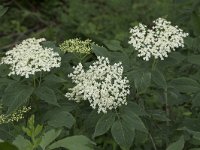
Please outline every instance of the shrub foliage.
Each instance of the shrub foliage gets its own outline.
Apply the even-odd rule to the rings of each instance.
[[[123,0],[73,0],[51,1],[43,0],[17,1],[9,2],[5,1],[0,8],[1,25],[0,30],[0,47],[1,51],[0,84],[0,149],[39,150],[67,149],[72,150],[191,150],[199,150],[200,144],[200,55],[200,2],[193,0],[177,0],[169,1],[145,0],[141,1]],[[153,27],[152,21],[160,17],[170,21],[172,25],[176,25],[180,28],[185,32],[183,36],[178,37],[169,31],[162,29],[158,29],[157,38],[148,32],[143,35],[143,44],[138,43],[142,40],[136,35],[132,36],[132,45],[128,44],[130,35],[129,29],[143,22],[148,27]],[[22,40],[32,37],[41,38],[45,37],[47,41],[42,40],[35,48],[26,43],[24,51],[29,50],[30,55],[22,53],[20,49],[16,56],[12,51],[14,45],[22,43],[19,47],[24,47]],[[143,45],[138,49],[146,56],[145,46],[151,46],[146,49],[155,57],[148,57],[148,62],[139,57],[137,45]],[[175,45],[171,52],[167,42],[174,44],[172,38],[177,40],[175,44],[181,41],[181,45]],[[46,61],[54,57],[54,53],[59,59],[59,65]],[[160,51],[165,51],[160,45],[167,49],[167,54],[160,61]],[[5,63],[7,54],[12,55],[12,59],[7,58],[9,62],[15,60],[15,63]],[[23,70],[25,74],[28,66],[29,70],[28,76],[16,74]],[[38,48],[42,51],[51,49],[51,53],[35,52]],[[157,43],[156,52],[151,50]],[[37,63],[49,69],[42,69]],[[14,69],[14,73],[10,74],[10,68]],[[19,111],[26,107],[28,111]],[[31,72],[30,67],[36,69]],[[88,50],[87,53],[78,53]],[[34,51],[34,57],[31,56]]]

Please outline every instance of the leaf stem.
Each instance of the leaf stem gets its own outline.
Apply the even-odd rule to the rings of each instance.
[[[33,83],[34,89],[36,87],[36,83],[35,74],[33,77]]]
[[[149,136],[151,140],[152,144],[154,148],[154,150],[157,150],[157,148],[154,140],[151,134],[149,132]]]
[[[155,70],[157,63],[157,59],[154,58],[153,61],[152,66],[152,70]]]
[[[85,54],[81,59],[81,62],[86,58],[89,54]]]
[[[169,110],[168,99],[167,92],[167,88],[165,88],[164,93],[165,104],[165,108],[167,120],[166,121],[167,131],[168,133],[169,122],[168,117],[169,119]],[[168,144],[168,140],[166,136],[166,147]]]
[[[42,73],[42,72],[40,72],[39,83],[39,87],[41,83]]]
[[[117,150],[117,145],[114,140],[112,143],[113,150]]]
[[[115,108],[115,112],[119,120],[120,120],[120,118],[119,114]]]
[[[164,92],[165,106],[166,116],[169,117],[169,112],[168,101],[167,90],[166,88]],[[169,125],[169,120],[166,121],[167,125],[168,127]]]

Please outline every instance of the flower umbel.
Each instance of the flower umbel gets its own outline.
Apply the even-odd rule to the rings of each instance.
[[[17,45],[12,49],[6,52],[6,56],[2,58],[1,63],[2,64],[6,64],[10,65],[11,72],[7,75],[17,75],[24,76],[28,79],[30,75],[34,75],[36,72],[45,71],[50,71],[51,68],[55,68],[60,67],[61,62],[61,58],[57,52],[54,52],[52,48],[42,47],[43,46],[39,44],[44,41],[46,40],[44,38],[38,39],[32,38],[28,38],[30,39],[23,40],[21,44]]]
[[[175,49],[180,47],[184,47],[184,38],[188,36],[188,33],[184,33],[182,29],[178,28],[178,26],[174,26],[170,24],[172,23],[168,21],[167,20],[162,18],[159,18],[154,21],[153,20],[154,25],[152,29],[148,29],[147,26],[140,23],[139,25],[132,28],[130,30],[131,35],[128,43],[132,45],[138,52],[138,57],[143,57],[144,60],[149,61],[150,58],[153,57],[156,59],[159,58],[164,61],[164,57],[168,57],[168,53],[172,52],[170,51],[175,51]]]
[[[93,109],[97,108],[98,109],[98,113],[102,112],[105,113],[109,110],[115,109],[120,106],[124,104],[125,106],[127,103],[126,98],[130,91],[129,90],[129,82],[127,78],[122,76],[123,74],[123,68],[121,62],[111,65],[108,59],[109,58],[99,57],[98,56],[98,60],[91,65],[90,65],[88,70],[86,72],[83,68],[82,64],[80,63],[75,67],[73,73],[72,73],[68,75],[76,85],[72,88],[68,90],[72,91],[68,93],[67,92],[65,96],[71,100],[75,100],[73,101],[79,102],[82,100],[88,100],[90,104],[90,105]]]
[[[1,114],[0,117],[0,124],[13,122],[17,122],[22,119],[24,118],[24,114],[28,112],[29,110],[30,112],[31,107],[29,107],[23,106],[22,108],[13,113],[8,115],[4,114]]]
[[[70,39],[63,42],[60,46],[61,51],[65,52],[69,52],[73,53],[73,52],[85,54],[90,54],[91,52],[91,44],[93,44],[95,43],[91,41],[93,40],[88,39],[84,41],[81,40],[77,38],[73,39]]]

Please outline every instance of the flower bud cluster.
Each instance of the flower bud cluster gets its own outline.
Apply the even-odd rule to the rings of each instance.
[[[73,53],[74,52],[84,54],[90,54],[91,52],[91,44],[93,44],[95,43],[91,41],[93,40],[88,39],[84,41],[81,40],[77,38],[73,39],[70,39],[63,42],[60,46],[61,51],[65,52],[69,52]]]
[[[22,108],[18,110],[13,113],[9,114],[10,115],[2,114],[0,116],[0,124],[8,123],[13,122],[17,122],[22,119],[24,118],[24,114],[28,112],[29,110],[30,112],[31,107],[29,107],[23,106]]]

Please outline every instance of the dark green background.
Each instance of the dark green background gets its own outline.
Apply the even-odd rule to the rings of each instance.
[[[139,22],[142,22],[151,26],[152,20],[153,20],[159,17],[163,17],[182,27],[185,31],[189,32],[191,36],[196,37],[200,35],[200,0],[9,0],[1,0],[0,4],[8,8],[7,13],[1,18],[0,33],[0,45],[1,49],[6,49],[11,47],[16,43],[28,37],[44,37],[50,40],[59,42],[59,43],[66,39],[71,38],[79,37],[83,39],[90,38],[97,42],[101,42],[105,40],[116,39],[127,43],[129,28],[135,25]]]

